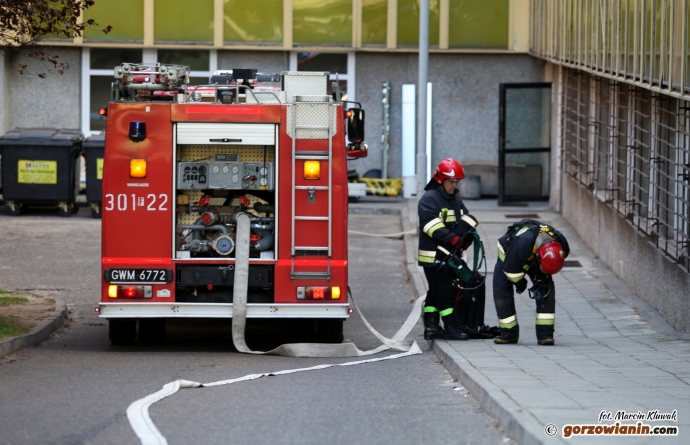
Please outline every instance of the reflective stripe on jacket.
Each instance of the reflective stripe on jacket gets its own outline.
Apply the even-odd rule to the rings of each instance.
[[[419,237],[418,254],[418,264],[423,267],[431,267],[436,259],[439,247],[447,246],[449,242],[456,234],[451,231],[459,221],[463,221],[473,227],[477,225],[475,219],[467,215],[467,209],[458,195],[449,195],[438,185],[425,192],[418,204]]]
[[[564,236],[550,226],[533,220],[521,225],[522,221],[510,227],[507,233],[498,239],[498,257],[503,263],[503,272],[511,282],[516,283],[524,278],[526,272],[531,269],[538,269],[539,265],[536,257],[536,253],[539,247],[546,242],[555,240],[560,242],[567,257],[569,253],[569,247]]]

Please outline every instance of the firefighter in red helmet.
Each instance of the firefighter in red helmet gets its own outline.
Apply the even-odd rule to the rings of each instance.
[[[439,163],[418,204],[419,232],[419,243],[418,264],[423,268],[429,287],[426,297],[424,311],[424,338],[428,340],[439,339],[464,340],[470,338],[454,322],[453,315],[456,294],[458,290],[453,284],[455,273],[447,268],[438,269],[435,261],[446,256],[450,247],[461,249],[469,247],[462,238],[465,234],[477,226],[477,220],[469,214],[458,193],[458,182],[465,177],[463,166],[455,159],[447,158]],[[444,327],[439,325],[442,318]]]
[[[565,237],[551,226],[534,220],[525,219],[510,226],[505,234],[498,241],[498,257],[493,276],[493,284],[494,300],[499,320],[500,335],[494,338],[494,342],[498,344],[518,343],[519,331],[514,299],[514,287],[518,294],[524,292],[527,287],[526,275],[530,278],[533,285],[530,289],[530,296],[536,300],[537,306],[536,331],[538,345],[553,345],[555,314],[555,287],[551,276],[561,271],[570,248]]]

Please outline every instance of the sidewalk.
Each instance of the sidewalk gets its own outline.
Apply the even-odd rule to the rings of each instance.
[[[560,215],[543,204],[532,204],[527,207],[499,207],[495,199],[464,202],[480,223],[478,229],[486,249],[488,272],[485,324],[498,325],[492,294],[492,278],[496,255],[496,241],[511,223],[527,217],[551,224],[563,232],[569,241],[571,253],[567,260],[578,261],[554,276],[557,290],[555,346],[537,346],[535,331],[535,304],[526,293],[516,296],[517,316],[522,330],[518,345],[495,345],[492,340],[434,341],[432,348],[448,370],[521,445],[565,443],[647,444],[652,443],[674,444],[686,443],[690,430],[690,335],[676,332],[650,307],[598,260]],[[678,436],[653,437],[640,435],[610,436],[571,436],[568,440],[563,437],[564,425],[615,425],[618,411],[645,415],[643,420],[619,420],[620,425],[674,426],[678,428]],[[405,244],[409,275],[417,293],[423,296],[427,290],[423,273],[416,264],[417,235],[405,235]],[[398,203],[405,231],[417,228],[416,200]],[[677,412],[677,421],[648,421],[647,413],[654,410],[663,413]],[[550,437],[544,432],[548,424],[556,425],[558,432]],[[598,422],[601,411],[611,412],[611,419]]]

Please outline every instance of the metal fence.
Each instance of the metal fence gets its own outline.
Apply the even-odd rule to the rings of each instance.
[[[562,105],[563,169],[577,180],[601,201],[609,205],[688,273],[690,266],[690,102],[644,88],[574,69],[563,69]]]
[[[530,51],[532,55],[563,65],[682,98],[690,98],[690,74],[689,57],[690,37],[688,32],[689,0],[531,0],[530,5],[531,20]]]

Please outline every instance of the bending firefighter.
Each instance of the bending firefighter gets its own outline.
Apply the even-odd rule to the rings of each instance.
[[[450,248],[465,249],[471,244],[471,237],[466,241],[462,238],[478,224],[475,218],[471,216],[458,195],[457,183],[465,177],[463,167],[455,159],[447,158],[440,162],[430,182],[426,185],[424,194],[418,203],[419,231],[419,247],[418,264],[423,268],[429,287],[426,297],[424,311],[424,338],[428,340],[436,339],[465,340],[469,338],[457,325],[452,317],[458,288],[453,284],[456,274],[448,267],[438,268],[434,261],[447,257]],[[442,318],[444,327],[439,326]]]
[[[539,345],[554,345],[553,339],[555,318],[555,287],[551,276],[560,271],[569,252],[569,246],[564,236],[552,227],[533,220],[525,219],[510,226],[505,234],[498,241],[498,259],[494,270],[493,281],[494,300],[499,320],[500,336],[494,338],[494,342],[498,344],[518,343],[519,327],[516,313],[513,288],[520,294],[527,288],[526,274],[534,284],[529,290],[531,298],[535,299],[537,306],[536,333]]]

